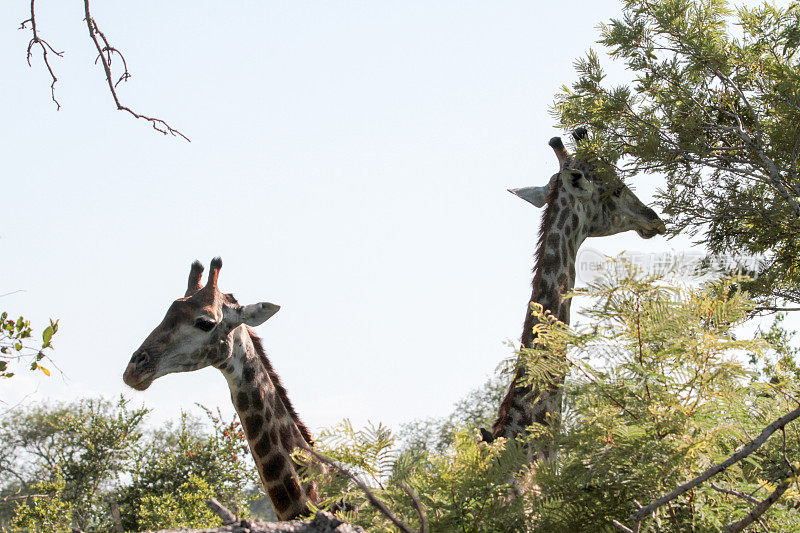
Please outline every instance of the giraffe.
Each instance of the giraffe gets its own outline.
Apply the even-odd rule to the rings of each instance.
[[[527,309],[521,341],[523,347],[530,348],[534,346],[535,335],[533,330],[536,320],[530,304],[537,303],[565,324],[569,324],[571,299],[564,296],[574,288],[577,250],[587,237],[607,236],[634,229],[644,240],[665,233],[665,225],[655,212],[640,201],[634,194],[613,172],[596,161],[581,160],[569,154],[560,137],[553,137],[548,144],[554,151],[559,163],[559,171],[551,177],[547,185],[508,190],[539,208],[545,207],[540,225],[530,302]],[[524,369],[519,367],[501,404],[491,433],[481,428],[484,440],[491,441],[498,437],[514,439],[532,424],[556,425],[560,422],[562,396],[561,391],[565,375],[549,376],[549,384],[540,386],[522,383]],[[545,443],[536,453],[536,459],[549,460],[554,453]],[[577,144],[587,136],[585,128],[579,128],[572,134]],[[533,450],[528,450],[529,455],[533,460]]]
[[[170,373],[197,370],[211,365],[219,369],[227,380],[233,404],[241,421],[264,487],[280,520],[289,520],[308,512],[308,504],[317,502],[316,486],[301,481],[301,466],[292,460],[291,453],[298,446],[313,445],[311,435],[296,413],[279,378],[266,355],[260,339],[251,328],[260,325],[279,310],[279,305],[265,302],[241,306],[231,294],[222,294],[218,288],[218,277],[223,262],[218,256],[211,261],[206,286],[200,286],[204,267],[199,261],[192,262],[185,295],[171,304],[163,320],[133,354],[122,378],[128,386],[140,391],[147,389],[155,379]],[[327,472],[325,465],[317,463],[313,467]]]

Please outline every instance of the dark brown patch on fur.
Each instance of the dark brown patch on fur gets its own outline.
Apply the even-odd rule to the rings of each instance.
[[[290,425],[286,424],[280,426],[279,432],[281,441],[284,447],[291,450],[294,446],[293,440],[294,441],[292,429]]]
[[[279,515],[279,518],[288,518],[285,514],[291,505],[292,500],[283,486],[277,486],[270,489],[268,492],[270,499],[276,511]]]
[[[247,363],[244,367],[242,375],[243,379],[247,382],[252,382],[255,376],[255,369]]]
[[[249,401],[247,393],[243,392],[239,392],[237,395],[237,402],[236,400],[237,407],[240,412],[246,412],[249,408]]]
[[[260,390],[254,390],[251,396],[253,409],[260,412],[262,411],[264,406]]]
[[[260,432],[262,428],[263,422],[263,418],[260,414],[256,415],[247,416],[243,422],[246,434],[249,440],[253,440]]]
[[[270,448],[270,444],[268,434],[265,432],[254,445],[253,450],[259,457],[265,456],[268,452]]]
[[[281,477],[284,465],[284,459],[276,452],[266,459],[262,464],[262,472],[265,479],[270,482],[275,481]]]
[[[284,482],[284,487],[291,498],[296,501],[302,496],[302,490],[299,484],[296,480],[291,478],[287,478]]]
[[[282,402],[281,403],[280,399],[276,399],[275,404],[275,413],[277,417],[283,417],[286,413],[286,409]]]

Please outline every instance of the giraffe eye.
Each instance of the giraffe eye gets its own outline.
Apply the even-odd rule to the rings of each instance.
[[[205,318],[197,318],[194,324],[195,327],[205,332],[211,331],[217,324],[213,321],[209,320]]]
[[[617,188],[613,193],[614,196],[618,198],[621,196],[622,192],[622,188]]]

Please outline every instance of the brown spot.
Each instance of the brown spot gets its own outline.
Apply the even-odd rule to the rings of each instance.
[[[254,390],[251,396],[253,409],[257,411],[262,411],[264,406],[260,390]]]
[[[540,267],[544,275],[555,270],[557,265],[555,255],[549,254],[542,258],[542,261]]]
[[[541,293],[544,294],[548,293],[550,291],[550,287],[546,280],[541,280],[539,288]]]
[[[255,374],[255,370],[253,366],[251,365],[246,365],[243,370],[243,375],[242,373],[243,379],[247,382],[251,382],[254,378]]]
[[[281,399],[279,397],[275,403],[275,412],[276,416],[281,417],[285,416],[286,414],[286,409]]]
[[[256,455],[260,457],[264,456],[269,452],[270,446],[268,434],[265,432],[254,445],[253,450]]]
[[[244,422],[245,429],[247,437],[251,441],[255,439],[261,431],[263,423],[263,417],[259,414],[257,415],[253,415],[247,416],[243,422]]]
[[[243,392],[239,392],[237,395],[237,402],[236,400],[237,407],[240,412],[246,412],[249,408],[249,401],[247,393]]]
[[[291,498],[296,501],[300,498],[302,494],[302,490],[299,484],[295,479],[291,478],[287,478],[284,482],[284,486],[290,497]]]
[[[270,482],[278,480],[283,472],[284,462],[285,462],[282,456],[278,452],[274,453],[262,462],[262,473],[266,481]]]
[[[273,426],[269,431],[269,436],[270,442],[274,445],[278,445],[280,441],[279,439],[279,435],[277,427]]]
[[[293,437],[292,426],[288,424],[280,426],[280,433],[281,441],[285,447],[289,448],[292,447],[293,441],[294,441]]]
[[[285,518],[285,514],[291,505],[292,501],[289,496],[289,495],[283,486],[278,486],[268,490],[269,497],[274,507],[280,518]]]

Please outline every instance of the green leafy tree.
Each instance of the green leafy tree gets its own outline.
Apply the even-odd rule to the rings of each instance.
[[[138,525],[141,530],[158,530],[173,527],[193,527],[197,528],[222,525],[221,519],[211,512],[205,503],[209,498],[216,497],[214,491],[209,483],[204,479],[192,474],[187,482],[178,487],[174,493],[164,493],[159,495],[147,494],[142,497],[141,506],[138,511]]]
[[[795,1],[782,8],[768,2],[758,7],[730,8],[725,0],[624,0],[622,16],[602,25],[600,42],[612,59],[623,63],[633,80],[615,86],[608,83],[598,55],[593,51],[576,63],[578,80],[558,94],[553,111],[562,126],[588,125],[594,138],[580,149],[600,154],[605,161],[616,165],[621,176],[657,171],[666,174],[668,183],[659,200],[670,221],[671,232],[698,235],[712,253],[762,255],[762,262],[742,265],[758,278],[747,283],[750,292],[772,306],[776,300],[800,301],[800,182],[798,175],[800,155],[800,7]]]
[[[148,411],[143,408],[130,408],[127,400],[121,398],[115,403],[104,400],[86,399],[69,404],[24,406],[7,413],[0,423],[0,442],[4,442],[4,460],[0,469],[0,480],[5,494],[36,494],[39,483],[59,483],[58,498],[71,504],[71,519],[80,529],[108,528],[112,519],[107,495],[122,483],[121,477],[130,463],[142,434],[141,424]]]
[[[192,506],[181,511],[161,516],[172,526],[190,527],[208,513],[204,501],[198,494],[212,495],[239,516],[248,516],[253,484],[258,478],[241,426],[236,417],[228,422],[219,414],[206,410],[211,426],[210,430],[199,420],[184,413],[177,425],[154,432],[152,436],[138,451],[130,468],[132,480],[118,492],[117,499],[120,505],[123,526],[128,530],[141,530],[158,520],[158,509],[173,509],[179,503]]]
[[[37,483],[31,487],[37,494],[31,496],[17,506],[12,524],[15,527],[38,532],[55,532],[72,531],[72,505],[62,499],[65,487],[64,479],[57,474],[52,481]]]
[[[208,411],[207,422],[184,415],[177,423],[151,430],[144,428],[148,411],[143,408],[131,408],[127,400],[121,399],[115,403],[99,399],[84,399],[68,404],[23,405],[2,415],[0,421],[0,507],[0,531],[13,526],[26,528],[35,523],[58,519],[57,525],[42,526],[43,530],[77,527],[85,531],[110,531],[118,524],[112,509],[118,508],[122,526],[128,531],[160,527],[199,527],[216,525],[219,521],[206,507],[205,500],[213,496],[240,516],[274,517],[263,493],[239,423]],[[250,511],[250,503],[255,503],[254,512]]]

